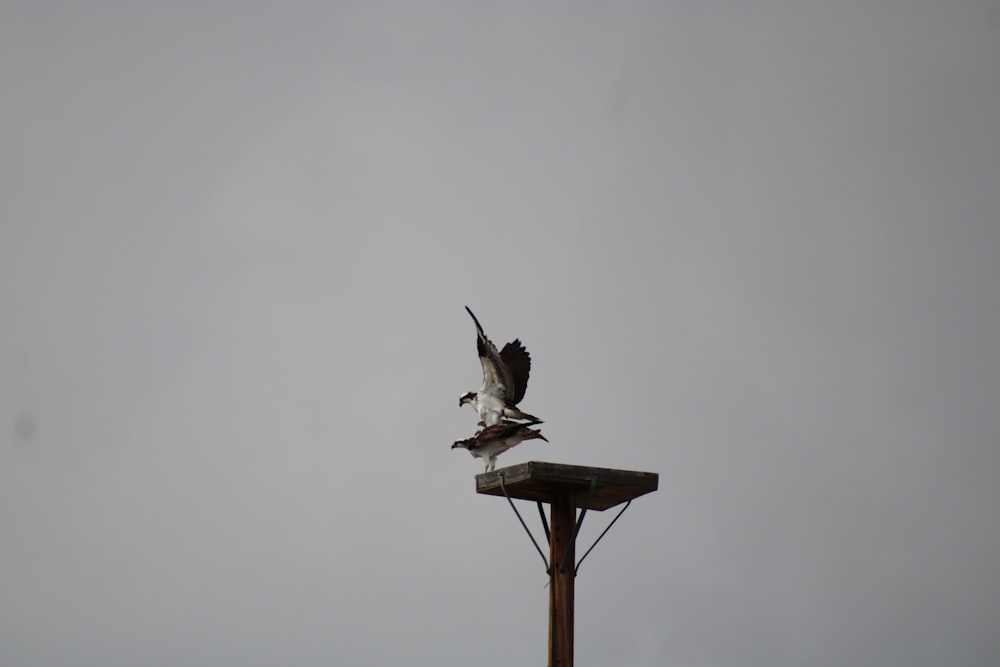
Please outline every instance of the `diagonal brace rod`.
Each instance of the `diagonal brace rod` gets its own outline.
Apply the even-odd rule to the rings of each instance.
[[[589,490],[577,521],[572,539],[565,551],[560,566],[560,573],[567,573],[569,556],[574,551],[575,543],[596,488],[598,480],[598,476],[596,472],[592,475]],[[574,575],[576,571],[576,567],[574,567]]]
[[[537,551],[542,558],[546,569],[546,574],[551,574],[551,570],[548,561],[528,527],[514,504],[505,487],[503,471],[500,475],[500,487],[519,521],[531,540]],[[548,528],[543,516],[543,525],[545,529],[546,535],[548,535]],[[538,507],[541,508],[541,502]]]
[[[576,564],[575,573],[578,572],[580,566],[589,553],[595,548],[597,544],[605,535],[630,505],[632,501],[630,498],[615,517],[587,550]]]
[[[537,501],[537,505],[543,528],[543,530],[547,543],[551,539],[549,526],[546,517],[543,504],[541,501]]]

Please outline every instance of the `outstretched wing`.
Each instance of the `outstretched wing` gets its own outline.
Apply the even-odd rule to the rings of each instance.
[[[509,372],[512,379],[512,384],[508,394],[507,404],[514,407],[521,401],[525,394],[530,372],[531,362],[530,355],[519,340],[515,340],[506,344],[500,353],[500,357]]]
[[[473,319],[477,329],[477,349],[483,372],[483,392],[496,397],[505,402],[508,392],[508,388],[513,388],[515,384],[510,372],[503,360],[495,345],[487,338],[478,320],[471,310],[466,306],[467,311]]]

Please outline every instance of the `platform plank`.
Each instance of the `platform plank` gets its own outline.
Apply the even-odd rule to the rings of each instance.
[[[504,495],[500,485],[501,475],[508,494],[513,498],[551,503],[552,498],[569,492],[576,507],[580,509],[584,506],[593,476],[597,474],[597,483],[589,508],[595,510],[602,511],[658,489],[658,474],[655,473],[531,461],[476,475],[476,493],[500,496]]]

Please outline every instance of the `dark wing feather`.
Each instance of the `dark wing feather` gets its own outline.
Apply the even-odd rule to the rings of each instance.
[[[506,402],[507,393],[512,390],[515,384],[514,379],[494,344],[486,336],[478,320],[471,310],[466,306],[467,311],[474,321],[477,329],[477,349],[482,367],[484,379],[484,388],[501,397]]]
[[[505,421],[486,427],[475,436],[480,440],[480,443],[488,440],[505,438],[513,436],[520,432],[523,429],[527,427],[523,424]]]
[[[486,336],[478,320],[472,311],[466,305],[465,308],[472,318],[476,326],[478,335],[481,339],[485,339]]]
[[[519,340],[515,340],[506,344],[500,353],[500,357],[509,371],[512,379],[512,385],[507,402],[509,406],[515,406],[521,401],[525,394],[530,372],[531,362],[530,355]]]

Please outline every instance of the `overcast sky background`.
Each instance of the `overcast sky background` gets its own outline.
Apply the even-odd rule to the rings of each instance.
[[[1000,657],[1000,6],[995,2],[691,2],[663,3],[0,3],[0,665],[19,667],[543,664],[547,650],[545,570],[505,501],[473,493],[481,462],[449,445],[475,431],[475,415],[457,397],[481,382],[468,304],[498,345],[519,336],[534,357],[524,409],[545,419],[545,436],[502,455],[499,465],[542,460],[659,472],[660,490],[635,502],[579,571],[576,613],[577,665],[832,667],[996,666]],[[612,515],[591,513],[580,539],[588,545]]]

